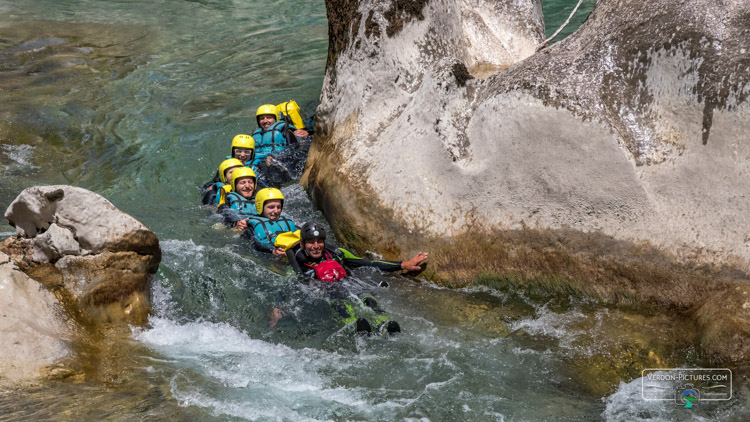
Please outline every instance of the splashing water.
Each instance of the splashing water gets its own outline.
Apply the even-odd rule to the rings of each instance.
[[[0,3],[0,58],[4,65],[0,86],[6,100],[0,104],[1,203],[6,206],[22,188],[38,184],[68,183],[98,192],[154,230],[160,237],[164,257],[151,289],[154,314],[148,327],[133,330],[132,336],[118,344],[126,369],[106,380],[52,381],[41,385],[0,386],[0,419],[57,420],[384,420],[671,420],[684,417],[747,420],[741,400],[688,414],[678,407],[638,400],[639,379],[626,370],[598,385],[585,379],[595,362],[632,359],[631,350],[656,350],[655,355],[674,360],[652,345],[663,342],[675,327],[659,315],[598,308],[584,302],[545,303],[476,286],[456,291],[370,269],[356,269],[346,282],[349,291],[371,293],[404,330],[399,336],[357,337],[336,319],[326,294],[315,286],[298,283],[286,264],[253,251],[231,231],[216,227],[217,219],[199,204],[198,186],[211,178],[235,134],[253,132],[257,105],[295,99],[308,117],[314,112],[322,84],[327,46],[327,23],[323,0],[231,1],[22,1]],[[284,187],[286,212],[296,221],[323,220],[299,185]],[[554,32],[575,2],[545,2],[545,12],[560,10],[560,21],[546,24]],[[269,313],[278,306],[286,315],[271,329]],[[0,226],[0,236],[12,235],[12,227]],[[636,335],[646,326],[652,337]],[[353,307],[366,313],[352,294]],[[391,288],[376,287],[385,279]]]

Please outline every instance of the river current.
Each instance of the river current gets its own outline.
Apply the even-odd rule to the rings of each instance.
[[[327,49],[327,21],[323,0],[172,0],[168,1],[16,0],[0,2],[0,205],[3,210],[23,188],[39,184],[71,184],[95,191],[157,232],[164,256],[152,288],[154,314],[148,327],[136,328],[117,345],[124,370],[88,369],[108,376],[26,385],[0,385],[0,420],[257,420],[261,421],[350,420],[490,421],[555,420],[748,420],[746,386],[737,385],[734,400],[687,410],[674,403],[642,400],[640,370],[644,365],[698,365],[690,345],[669,344],[681,323],[652,310],[601,307],[578,298],[532,296],[506,293],[481,285],[463,289],[444,289],[421,280],[359,268],[347,282],[353,290],[369,291],[403,328],[401,335],[358,337],[333,317],[325,295],[313,286],[299,284],[284,264],[254,252],[201,206],[197,187],[211,177],[234,135],[255,130],[254,112],[258,105],[296,99],[306,116],[313,115],[322,85]],[[298,184],[285,186],[285,210],[295,221],[324,220]],[[562,23],[577,1],[544,2],[548,35]],[[582,23],[595,2],[586,0],[564,37]],[[278,305],[286,314],[276,327],[270,328],[269,311]],[[14,230],[2,220],[0,237],[10,236]],[[385,279],[391,287],[377,287]]]

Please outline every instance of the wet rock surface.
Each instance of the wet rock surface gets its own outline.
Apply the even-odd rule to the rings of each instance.
[[[21,266],[26,272],[46,286],[58,290],[58,294],[76,314],[80,313],[94,322],[112,322],[125,321],[137,324],[145,324],[149,311],[149,276],[157,270],[161,257],[157,236],[137,220],[120,211],[104,198],[85,189],[68,186],[44,186],[25,189],[10,205],[4,215],[10,224],[16,227],[17,237],[7,239],[2,246]]]
[[[750,223],[745,217],[750,209],[750,150],[743,134],[749,130],[747,96],[749,88],[746,18],[750,13],[749,1],[668,3],[600,0],[586,23],[572,36],[535,54],[519,54],[493,63],[507,68],[483,79],[466,77],[486,47],[460,41],[466,14],[455,2],[428,1],[394,33],[385,32],[386,10],[398,9],[398,1],[348,4],[348,15],[329,0],[329,61],[316,122],[316,133],[302,182],[332,223],[338,238],[357,249],[382,251],[392,258],[431,248],[430,277],[455,285],[467,284],[481,274],[492,274],[509,285],[586,294],[608,303],[645,303],[663,307],[699,323],[704,331],[731,340],[719,351],[705,337],[701,347],[713,362],[750,359],[735,323],[743,320],[741,303],[724,307],[730,317],[713,319],[701,310],[706,299],[747,283],[750,266]],[[515,28],[519,22],[534,22],[534,6],[521,5],[515,17],[502,17],[494,28]],[[531,36],[509,31],[534,46],[538,31]]]
[[[0,252],[0,336],[3,340],[0,346],[0,380],[4,378],[14,380],[39,377],[47,366],[52,365],[70,356],[72,349],[71,344],[72,330],[68,324],[69,318],[52,293],[20,271],[8,255]]]

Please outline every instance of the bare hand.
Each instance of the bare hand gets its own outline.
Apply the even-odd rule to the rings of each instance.
[[[272,254],[276,256],[285,256],[286,254],[285,250],[282,248],[278,247],[273,250],[272,249]]]
[[[407,261],[402,261],[401,268],[406,270],[413,271],[421,269],[420,264],[428,257],[428,253],[421,252],[411,259]]]
[[[309,135],[308,131],[307,131],[303,129],[298,129],[293,132],[296,137],[306,137]]]
[[[284,312],[279,308],[274,308],[271,312],[270,319],[271,319],[270,323],[270,327],[273,328],[278,322],[278,320],[284,316]]]
[[[236,228],[241,231],[245,231],[247,229],[248,225],[248,219],[243,219],[245,220],[241,220],[237,221],[237,225]]]

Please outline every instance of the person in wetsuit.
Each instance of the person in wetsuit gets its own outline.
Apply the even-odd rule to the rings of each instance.
[[[296,231],[297,229],[293,221],[282,214],[284,199],[283,193],[279,189],[273,188],[265,188],[258,191],[255,197],[255,208],[258,213],[247,219],[247,226],[242,236],[251,240],[256,250],[271,253],[278,256],[285,256],[284,248],[278,247],[275,243],[277,236],[282,233]]]
[[[326,235],[324,228],[316,222],[304,223],[300,230],[300,237],[299,248],[295,251],[291,249],[287,251],[287,256],[294,271],[301,275],[310,277],[324,282],[333,284],[347,275],[344,265],[351,267],[370,266],[389,272],[401,270],[421,270],[421,264],[428,257],[427,253],[421,252],[411,259],[406,261],[367,260],[356,256],[344,248],[335,248],[325,243]],[[400,327],[396,321],[388,320],[377,321],[379,330],[384,330],[388,332],[400,332]],[[361,332],[369,332],[373,329],[365,318],[357,318],[356,323],[356,331]],[[378,306],[374,298],[367,296],[362,298],[362,302],[379,314],[384,313]],[[346,313],[341,316],[353,318],[352,307],[344,303]]]
[[[252,168],[246,167],[241,167],[232,171],[231,186],[232,190],[225,197],[225,203],[219,207],[219,212],[224,218],[225,225],[229,227],[235,227],[242,231],[246,230],[248,226],[248,218],[255,216],[255,187],[256,177]]]
[[[244,165],[241,161],[235,158],[230,158],[221,162],[217,173],[219,176],[219,181],[214,183],[207,189],[205,191],[203,198],[203,205],[220,205],[224,203],[227,193],[231,192],[231,174],[235,169],[243,167]]]
[[[270,104],[266,104],[259,107],[256,112],[256,121],[259,128],[254,131],[252,136],[255,142],[256,148],[256,155],[253,161],[253,165],[257,166],[261,163],[270,164],[267,159],[270,154],[280,152],[286,149],[289,145],[297,142],[297,137],[306,137],[310,134],[304,129],[298,129],[284,120],[279,120],[279,112],[276,106]]]
[[[233,159],[239,160],[243,166],[252,168],[255,173],[257,171],[252,165],[255,154],[255,142],[251,135],[239,134],[232,138],[230,154],[220,166],[213,179],[202,186],[201,190],[203,193],[203,205],[218,204],[217,199],[220,195],[220,190],[222,185],[230,184],[231,179],[223,174],[221,166]],[[237,165],[233,161],[232,169]],[[264,185],[261,179],[260,184]]]

